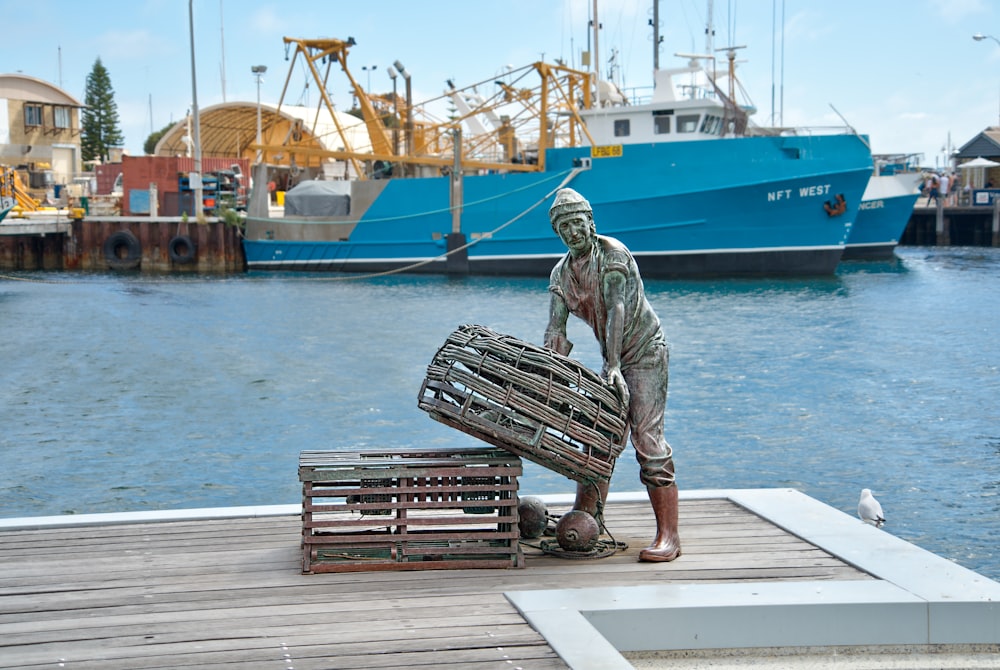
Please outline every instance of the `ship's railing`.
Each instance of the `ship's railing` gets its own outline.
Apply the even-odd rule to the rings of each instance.
[[[787,136],[805,136],[834,135],[843,134],[854,135],[858,134],[855,130],[848,126],[794,126],[790,127],[778,126],[765,126],[749,125],[746,131],[746,136],[772,136],[776,137]]]

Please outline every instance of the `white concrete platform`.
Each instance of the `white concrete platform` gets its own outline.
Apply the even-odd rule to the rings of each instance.
[[[681,497],[726,498],[877,578],[863,581],[816,581],[719,584],[671,584],[608,588],[507,592],[506,597],[572,668],[634,668],[621,652],[641,652],[770,648],[903,647],[914,651],[945,646],[985,645],[987,652],[1000,644],[1000,584],[791,489],[697,491]]]

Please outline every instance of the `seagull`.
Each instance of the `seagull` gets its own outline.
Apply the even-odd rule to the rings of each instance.
[[[858,507],[858,515],[863,522],[873,525],[879,529],[885,523],[885,519],[881,505],[872,495],[870,489],[866,488],[862,490]]]

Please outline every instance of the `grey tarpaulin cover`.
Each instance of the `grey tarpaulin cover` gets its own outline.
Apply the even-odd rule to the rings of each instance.
[[[350,208],[350,199],[347,182],[315,180],[301,182],[285,193],[284,210],[285,216],[345,216],[349,214]]]

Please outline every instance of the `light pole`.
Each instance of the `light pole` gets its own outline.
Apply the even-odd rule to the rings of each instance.
[[[399,60],[395,60],[393,64],[399,74],[403,76],[405,82],[406,102],[406,111],[405,144],[407,157],[412,156],[413,152],[412,101],[411,78],[408,72]],[[408,175],[409,171],[409,166],[407,165],[405,171]]]
[[[991,39],[995,42],[1000,46],[1000,40],[996,37],[991,35],[987,35],[980,33],[972,34],[972,38],[976,41],[982,41],[986,39]]]
[[[262,150],[260,147],[262,140],[261,106],[260,97],[260,86],[262,82],[262,78],[267,70],[267,66],[263,65],[256,65],[251,67],[251,71],[255,77],[257,90],[257,107],[256,130],[256,143],[258,146],[256,160],[258,164],[262,162]]]
[[[194,148],[194,172],[189,176],[193,187],[195,203],[193,207],[196,219],[201,224],[205,220],[203,203],[202,162],[200,131],[200,121],[197,96],[193,10],[193,0],[189,0],[189,25],[191,61],[192,97],[192,113],[194,124],[194,134],[193,138]]]
[[[372,65],[370,66],[362,66],[362,70],[367,72],[367,86],[366,90],[371,93],[371,73],[377,69],[377,65]]]
[[[394,121],[393,128],[393,154],[398,156],[398,128],[399,124],[397,96],[397,78],[398,74],[394,67],[391,65],[387,67],[387,72],[392,81],[393,93],[393,117]]]

